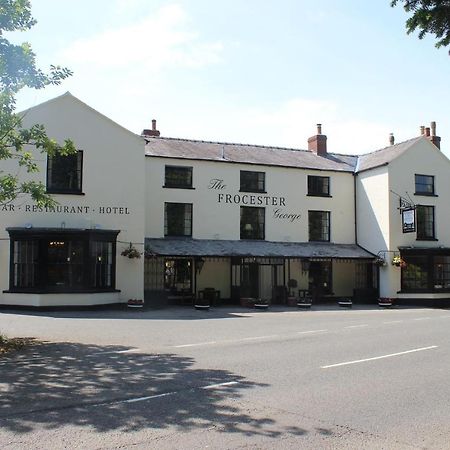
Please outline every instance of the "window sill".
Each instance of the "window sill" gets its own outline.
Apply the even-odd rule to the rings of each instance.
[[[163,185],[162,187],[166,189],[182,189],[195,190],[195,187],[189,186],[169,186]]]
[[[450,288],[443,288],[441,289],[435,289],[415,290],[403,290],[397,291],[397,294],[433,294],[444,293],[448,293],[450,292]]]
[[[432,193],[419,192],[415,192],[414,195],[419,196],[435,197],[439,197],[439,195]]]
[[[317,197],[332,198],[332,195],[328,194],[315,194],[309,193],[305,196],[312,197]]]
[[[190,235],[164,235],[164,238],[181,238],[179,239],[188,238],[192,238],[192,234]]]
[[[331,242],[330,239],[326,240],[312,240],[310,238],[308,242],[317,243],[315,242],[319,243],[324,242],[329,243]]]
[[[416,241],[438,241],[438,239],[436,238],[416,238]]]
[[[47,190],[46,192],[47,194],[56,195],[78,195],[82,196],[87,195],[83,192],[73,191],[59,191]]]
[[[244,237],[240,237],[240,240],[249,241],[263,241],[266,239],[264,238],[258,238]]]
[[[72,289],[11,289],[2,291],[3,293],[14,294],[59,294],[63,293],[72,294],[79,294],[100,293],[121,292],[120,290],[111,288],[109,289],[101,289],[103,290],[95,289],[80,289],[76,290]]]
[[[265,191],[255,190],[246,190],[240,189],[239,192],[246,193],[264,194],[267,194],[267,191],[263,190]]]

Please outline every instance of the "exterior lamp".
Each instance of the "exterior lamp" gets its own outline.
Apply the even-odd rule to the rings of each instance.
[[[205,261],[203,258],[199,258],[197,259],[196,260],[196,270],[200,273],[204,265]]]

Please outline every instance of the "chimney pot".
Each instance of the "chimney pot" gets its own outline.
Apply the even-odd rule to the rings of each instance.
[[[395,141],[395,138],[393,133],[390,133],[389,136],[389,143],[391,146],[394,145]]]
[[[142,135],[145,136],[151,136],[158,137],[160,136],[160,132],[157,130],[156,125],[156,119],[152,119],[152,128],[150,129],[145,129],[142,131]]]
[[[436,136],[436,122],[434,121],[432,121],[430,125],[431,127],[431,136]]]
[[[317,134],[320,135],[322,134],[322,124],[317,124]]]
[[[425,128],[425,133],[426,137],[430,137],[430,128],[428,127]]]
[[[420,126],[420,135],[425,135],[425,126]]]

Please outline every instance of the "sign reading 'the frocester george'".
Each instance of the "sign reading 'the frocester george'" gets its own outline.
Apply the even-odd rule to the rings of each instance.
[[[280,207],[286,207],[286,198],[282,196],[273,196],[267,195],[246,193],[242,194],[232,194],[221,192],[219,192],[217,198],[218,203],[233,204],[238,204],[246,206],[258,206],[262,207],[267,206],[276,206],[273,211],[273,218],[278,219],[284,219],[293,222],[302,218],[300,213],[287,212]],[[227,186],[222,179],[211,179],[208,186],[208,189],[216,191],[221,191],[225,190]]]

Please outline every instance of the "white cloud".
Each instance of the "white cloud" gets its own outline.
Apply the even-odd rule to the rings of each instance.
[[[195,68],[217,63],[221,61],[222,42],[201,42],[197,32],[187,29],[188,17],[182,6],[174,4],[162,7],[154,13],[130,25],[102,32],[91,37],[79,39],[70,45],[63,53],[62,57],[73,65],[87,65],[94,70],[105,69],[115,70],[120,69],[133,69],[132,65],[137,65],[136,70],[144,71],[157,72],[166,67],[188,67]]]

